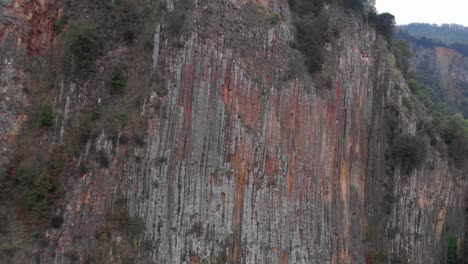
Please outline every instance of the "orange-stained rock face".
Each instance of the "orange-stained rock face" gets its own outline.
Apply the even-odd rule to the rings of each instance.
[[[330,39],[323,51],[327,54],[327,68],[334,73],[326,83],[303,72],[288,73],[297,52],[290,45],[294,39],[294,29],[287,1],[271,0],[251,1],[209,0],[193,7],[194,25],[190,34],[181,36],[178,47],[165,31],[167,12],[154,38],[154,50],[159,52],[153,70],[158,70],[169,93],[162,98],[147,88],[140,118],[150,123],[144,133],[144,145],[110,140],[105,129],[85,145],[77,163],[90,158],[90,152],[102,150],[113,159],[108,169],[94,165],[90,171],[69,181],[69,190],[64,199],[63,213],[65,221],[62,228],[46,232],[52,244],[40,253],[40,263],[69,263],[70,250],[77,252],[81,261],[98,251],[114,264],[122,261],[115,249],[103,247],[104,242],[96,238],[104,229],[123,253],[127,248],[120,243],[125,232],[106,218],[116,210],[116,201],[120,199],[129,215],[143,220],[143,236],[131,243],[144,263],[372,263],[377,252],[408,263],[432,263],[443,251],[447,225],[458,235],[464,229],[455,223],[463,214],[465,182],[438,153],[431,149],[426,165],[409,176],[402,176],[397,168],[390,170],[386,118],[390,105],[399,109],[397,120],[402,131],[414,134],[417,120],[414,115],[398,108],[401,98],[409,95],[403,80],[393,77],[385,45],[360,18],[347,15],[332,6],[327,7],[330,22],[338,25],[339,33]],[[37,22],[38,27],[27,38],[25,46],[31,55],[41,51],[51,22],[40,15],[55,10],[46,2],[28,2],[31,6],[15,4],[12,10],[27,10],[23,15]],[[253,4],[261,5],[264,12],[277,13],[281,19],[278,23],[235,27],[242,13]],[[63,95],[55,97],[57,115],[74,114],[68,103],[78,104],[84,100],[71,85],[64,85]],[[206,16],[225,16],[214,30],[204,31],[201,13]],[[149,248],[143,249],[143,241],[153,242]],[[157,99],[159,107],[150,105]],[[65,121],[59,120],[57,131]]]
[[[11,34],[17,38],[19,44],[26,49],[29,55],[37,55],[43,52],[53,44],[53,39],[55,35],[55,24],[59,15],[58,5],[56,0],[14,0],[11,4],[4,7],[3,15],[5,20],[12,20],[5,23],[0,23],[0,44]]]
[[[58,9],[56,1],[22,0],[0,1],[0,106],[0,146],[5,146],[0,149],[0,163],[4,162],[4,156],[7,156],[6,152],[6,147],[10,145],[18,133],[27,116],[20,113],[30,105],[30,99],[28,95],[24,93],[24,89],[34,89],[34,86],[30,84],[25,85],[22,81],[30,77],[25,72],[25,65],[29,59],[23,55],[33,56],[42,54],[53,45],[56,18],[58,17]]]

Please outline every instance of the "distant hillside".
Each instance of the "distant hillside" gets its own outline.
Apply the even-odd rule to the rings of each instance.
[[[410,43],[428,48],[443,47],[452,49],[457,51],[461,53],[466,56],[468,56],[468,41],[464,42],[460,41],[461,42],[447,42],[437,38],[432,37],[428,35],[420,35],[411,32],[407,30],[406,26],[401,26],[397,28],[394,37],[396,38],[405,40]],[[442,33],[442,26],[438,27]],[[427,24],[417,24],[420,25],[429,25]],[[468,37],[468,32],[465,33]],[[410,25],[416,25],[415,23]],[[464,28],[464,30],[468,29],[468,28]],[[461,39],[460,35],[458,39]],[[457,25],[459,27],[463,27],[458,25]]]
[[[412,23],[412,24],[400,26],[399,28],[407,32],[413,36],[418,38],[425,37],[436,41],[440,41],[447,44],[460,43],[468,43],[468,28],[461,25],[453,24],[444,24],[440,26],[434,24],[416,23]]]
[[[406,26],[402,26],[397,29],[394,36],[397,39],[403,39],[410,45],[411,49],[410,67],[411,77],[415,79],[427,88],[427,95],[437,104],[439,108],[452,113],[462,112],[463,116],[468,117],[468,28],[457,25],[445,25],[441,26],[425,24],[411,24]],[[451,38],[451,42],[446,40],[455,32],[459,32],[458,35]]]

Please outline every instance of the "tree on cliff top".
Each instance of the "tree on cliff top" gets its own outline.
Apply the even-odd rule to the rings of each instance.
[[[343,4],[346,8],[350,8],[356,11],[361,12],[365,7],[367,3],[367,0],[343,0]]]
[[[289,0],[290,6],[294,14],[295,24],[297,30],[296,41],[296,46],[305,56],[305,63],[310,73],[315,73],[320,71],[325,59],[325,55],[323,51],[323,47],[326,41],[328,28],[328,16],[322,11],[324,0]]]
[[[370,13],[369,16],[369,22],[375,26],[377,33],[381,34],[382,35],[389,41],[392,37],[396,24],[395,20],[395,16],[389,13],[375,14],[377,13]]]

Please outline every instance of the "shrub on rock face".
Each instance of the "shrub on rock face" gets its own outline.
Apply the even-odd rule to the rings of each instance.
[[[408,175],[415,169],[419,167],[423,163],[426,156],[426,148],[424,140],[419,137],[410,135],[402,135],[397,138],[394,142],[393,147],[393,154],[395,162],[399,165],[403,174]]]
[[[451,234],[450,234],[447,239],[447,264],[456,264],[457,262],[457,237]]]
[[[441,137],[448,146],[448,153],[450,157],[453,161],[456,166],[460,168],[466,167],[465,163],[468,158],[468,121],[464,119],[461,114],[456,114],[451,117],[443,121],[440,128],[439,127]]]
[[[112,77],[111,82],[112,93],[122,93],[126,85],[126,82],[124,78],[121,70],[115,70]]]
[[[268,20],[269,20],[269,22],[273,25],[277,25],[279,23],[280,19],[280,17],[278,13],[275,13],[271,14],[271,15]]]
[[[49,105],[45,105],[41,107],[40,112],[40,120],[41,126],[44,126],[49,127],[53,125],[53,114],[52,107]]]
[[[66,25],[68,18],[66,15],[62,15],[56,22],[55,25],[55,29],[57,33],[61,33],[63,30],[65,25]]]
[[[108,168],[110,164],[110,160],[107,154],[106,154],[104,150],[101,150],[96,153],[96,159],[101,166],[105,168]]]
[[[15,180],[17,182],[27,206],[29,210],[33,210],[42,211],[46,209],[49,205],[51,201],[49,195],[55,188],[52,177],[48,171],[41,168],[41,165],[37,164],[31,164],[20,168],[15,175]]]
[[[191,18],[192,16],[193,2],[186,0],[183,0],[175,2],[175,6],[174,10],[168,18],[166,29],[169,36],[176,38],[187,33],[191,31],[193,26]]]
[[[115,17],[115,24],[119,30],[122,38],[126,43],[131,44],[134,42],[135,37],[141,29],[139,27],[143,22],[145,15],[145,8],[143,4],[136,0],[122,0],[114,2],[113,13]]]
[[[52,217],[51,222],[50,224],[52,228],[59,228],[62,224],[64,220],[62,216],[58,216],[56,215]]]
[[[70,23],[69,29],[64,38],[64,54],[63,59],[66,67],[69,73],[76,77],[84,78],[87,75],[94,72],[95,62],[96,58],[101,54],[102,48],[102,44],[98,36],[96,26],[88,22],[81,21],[79,22]]]

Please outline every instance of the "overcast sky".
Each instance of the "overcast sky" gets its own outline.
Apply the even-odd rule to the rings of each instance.
[[[416,22],[440,24],[446,23],[450,24],[453,23],[468,26],[468,0],[376,0],[376,6],[379,13],[388,12],[395,15],[397,24],[401,25]]]

